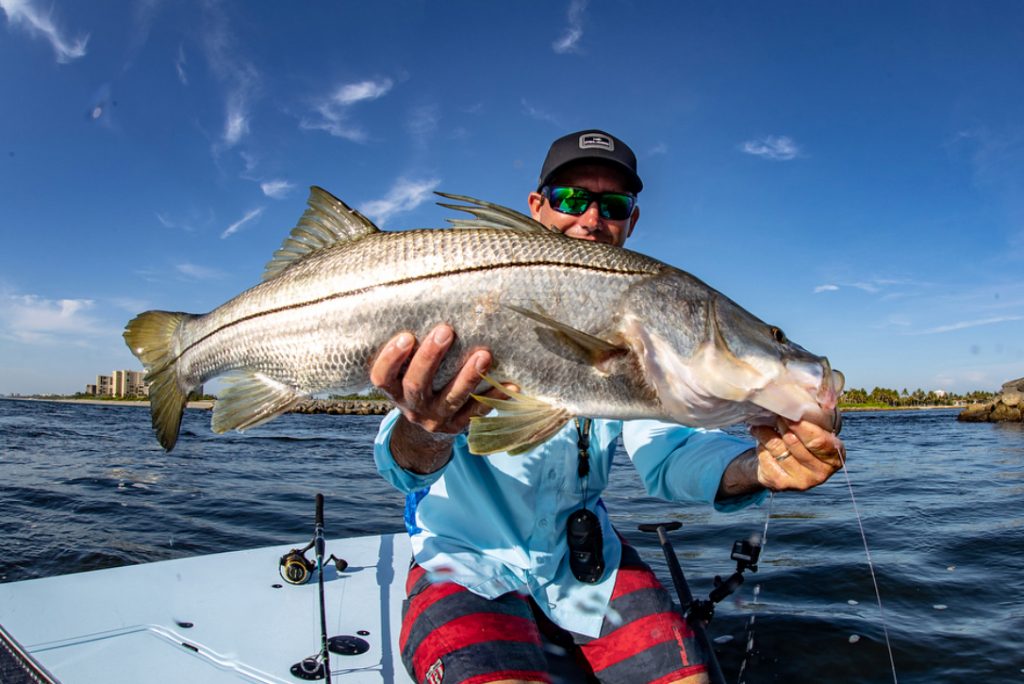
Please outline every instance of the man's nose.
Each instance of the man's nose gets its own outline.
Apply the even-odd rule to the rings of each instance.
[[[578,220],[578,224],[585,227],[596,227],[600,219],[598,204],[596,200],[590,203],[587,208]]]

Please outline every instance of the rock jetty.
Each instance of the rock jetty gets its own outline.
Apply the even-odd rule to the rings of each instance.
[[[319,399],[307,399],[292,409],[292,413],[315,414],[323,413],[337,415],[382,415],[388,413],[392,407],[391,402],[384,400],[341,400]]]
[[[964,409],[958,416],[958,421],[969,422],[1024,422],[1024,377],[1003,384],[1000,393],[993,401],[981,404],[972,405]]]

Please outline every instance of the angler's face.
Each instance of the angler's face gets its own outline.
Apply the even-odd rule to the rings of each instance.
[[[601,217],[597,202],[592,202],[581,215],[575,216],[557,211],[545,197],[538,192],[532,192],[528,199],[532,217],[541,223],[570,237],[622,246],[631,233],[639,217],[639,207],[634,207],[631,215],[621,221]],[[598,164],[577,164],[561,171],[549,181],[549,185],[568,186],[582,188],[595,193],[614,192],[621,193],[630,192],[625,175],[611,167]]]

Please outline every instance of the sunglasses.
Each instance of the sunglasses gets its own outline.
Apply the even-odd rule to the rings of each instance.
[[[561,213],[576,216],[582,215],[593,202],[597,202],[600,216],[606,219],[619,221],[627,219],[631,215],[636,204],[636,198],[633,194],[612,192],[600,193],[595,193],[582,188],[567,186],[544,186],[540,192],[550,203],[553,209]]]

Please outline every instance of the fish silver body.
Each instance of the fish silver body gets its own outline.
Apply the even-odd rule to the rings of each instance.
[[[172,448],[179,428],[172,415],[190,389],[221,375],[236,375],[214,407],[214,430],[249,427],[281,414],[310,393],[355,393],[369,388],[369,369],[378,350],[399,331],[410,331],[420,339],[441,321],[452,325],[457,336],[435,379],[439,388],[453,377],[472,349],[489,347],[494,360],[488,381],[515,383],[522,391],[508,400],[492,402],[499,415],[473,421],[469,446],[478,453],[521,452],[546,439],[575,415],[618,419],[657,418],[695,426],[716,427],[738,422],[773,422],[776,415],[809,419],[828,427],[842,381],[824,358],[810,354],[709,286],[681,270],[623,248],[566,238],[513,211],[478,202],[467,208],[482,227],[385,233],[324,191],[314,187],[308,212],[269,266],[264,281],[203,316],[148,311],[130,323],[124,337],[150,373],[154,423],[164,448]]]

